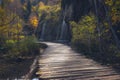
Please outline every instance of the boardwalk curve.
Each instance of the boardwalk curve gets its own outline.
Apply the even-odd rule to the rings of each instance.
[[[57,43],[51,43],[47,42],[48,47],[42,55],[41,53],[41,56],[38,62],[39,68],[36,74],[41,78],[44,80],[120,80],[120,74],[116,73],[112,68],[105,66],[103,66],[96,62],[91,59],[89,59],[79,53],[74,52],[69,46],[63,44]]]

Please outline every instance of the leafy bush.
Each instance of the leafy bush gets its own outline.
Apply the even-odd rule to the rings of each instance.
[[[14,60],[14,61],[18,59],[20,57],[20,53],[18,49],[17,48],[13,48],[9,50],[9,51],[4,57],[5,60]]]
[[[98,44],[96,40],[97,40],[98,36],[96,34],[96,27],[95,22],[96,24],[95,17],[95,16],[91,14],[89,15],[83,16],[81,20],[77,23],[73,21],[70,22],[70,23],[72,27],[72,42],[75,47],[76,45],[76,49],[77,47],[79,51],[84,52],[85,52],[85,53],[90,51],[90,49],[94,52],[95,51],[96,53],[98,46]]]
[[[20,45],[19,44],[19,49],[22,54],[22,56],[27,56],[32,54],[36,51],[38,50],[39,46],[40,45],[35,43],[36,39],[33,37],[27,37],[19,43]]]
[[[7,60],[16,60],[20,58],[29,56],[36,55],[36,53],[39,53],[37,52],[39,49],[39,44],[37,44],[35,43],[36,39],[35,38],[30,36],[31,37],[27,37],[22,40],[19,42],[14,41],[10,40],[6,41],[6,45],[5,46],[6,50],[6,54],[4,54],[4,58]]]
[[[119,63],[120,59],[120,51],[116,45],[116,44],[112,38],[112,36],[109,31],[108,26],[106,23],[102,25],[103,24],[99,24],[99,27],[101,32],[98,36],[98,32],[96,23],[97,23],[94,15],[92,14],[84,16],[83,16],[81,20],[77,23],[78,22],[71,21],[70,24],[72,27],[72,44],[75,49],[80,52],[97,60],[104,63]],[[101,38],[100,40],[99,42],[99,38]]]

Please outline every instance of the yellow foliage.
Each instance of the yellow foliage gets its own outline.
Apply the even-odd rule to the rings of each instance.
[[[113,22],[113,23],[120,22],[120,10],[119,12],[120,8],[120,2],[118,1],[116,1],[116,4],[112,7],[111,14]]]
[[[36,16],[32,16],[31,18],[30,16],[30,23],[35,29],[37,27],[39,22],[37,17]]]
[[[120,0],[114,0],[116,1],[110,0],[105,0],[105,2],[110,8],[110,9],[109,13],[112,19],[114,25],[116,22],[120,22]],[[113,3],[114,1],[114,5]]]
[[[105,3],[110,6],[114,5],[113,4],[113,0],[106,0]]]
[[[39,11],[43,13],[50,13],[51,11],[54,12],[52,11],[56,12],[60,10],[61,9],[59,5],[50,6],[46,5],[42,2],[40,2],[39,5]]]
[[[46,5],[42,2],[40,2],[39,5],[39,7],[42,7]]]

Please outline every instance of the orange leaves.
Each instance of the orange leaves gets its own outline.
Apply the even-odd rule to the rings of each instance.
[[[30,24],[34,27],[32,28],[36,28],[38,25],[39,21],[37,17],[38,16],[31,16],[29,22],[30,20]]]

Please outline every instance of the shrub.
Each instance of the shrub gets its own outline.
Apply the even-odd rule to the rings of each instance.
[[[35,38],[30,36],[31,37],[27,37],[22,40],[19,42],[14,41],[10,40],[6,41],[6,45],[5,46],[6,50],[6,54],[4,54],[4,58],[7,60],[16,60],[23,57],[25,58],[25,57],[34,55],[39,52],[35,52],[39,50],[39,44],[35,44],[36,39]]]
[[[18,49],[17,48],[13,48],[11,49],[10,49],[6,55],[4,57],[5,60],[11,60],[15,61],[20,57],[20,53]]]
[[[23,56],[27,56],[32,54],[33,56],[33,54],[37,49],[38,51],[39,45],[35,43],[36,39],[33,37],[29,37],[31,36],[27,37],[23,40],[21,41],[19,45],[19,49],[22,55]]]

